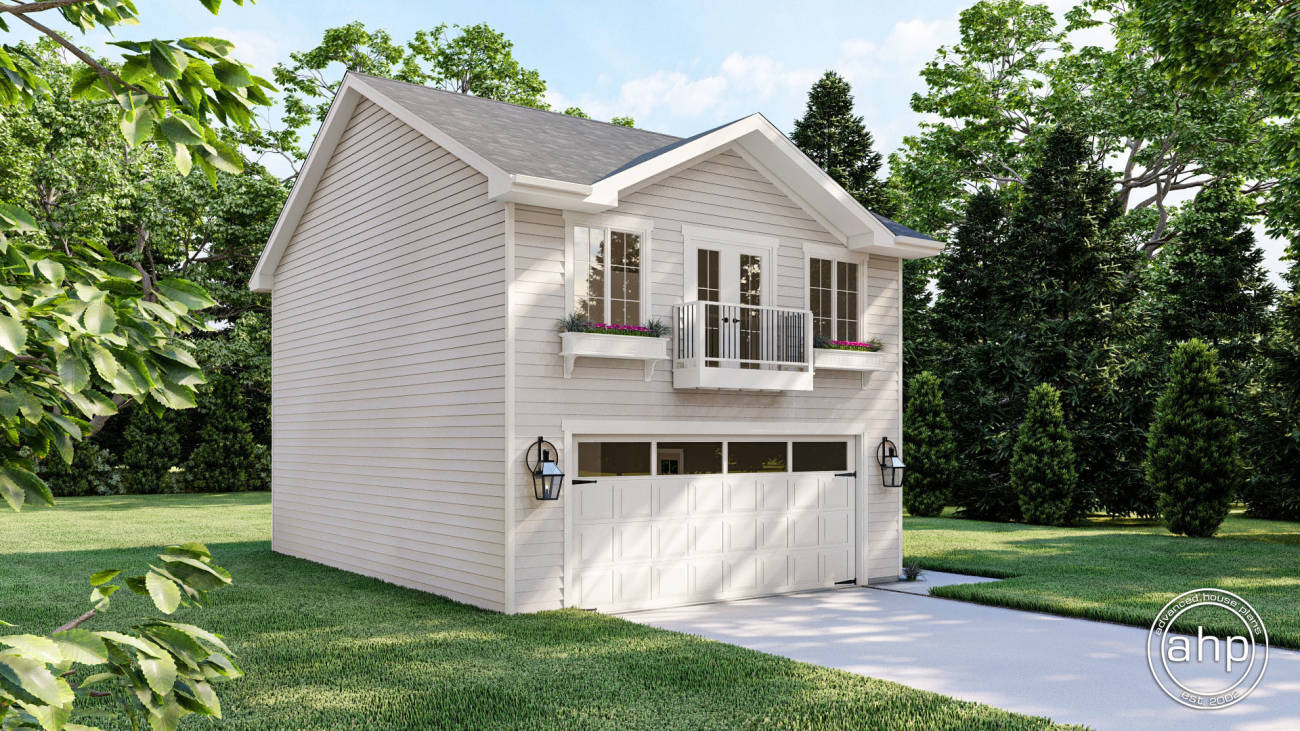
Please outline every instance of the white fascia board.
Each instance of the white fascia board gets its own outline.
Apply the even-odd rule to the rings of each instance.
[[[512,174],[495,185],[489,184],[489,199],[592,213],[604,211],[613,206],[603,204],[589,200],[592,193],[592,185],[574,183],[518,174]]]
[[[296,228],[361,96],[346,78],[335,97],[320,130],[313,141],[303,165],[251,276],[249,286],[252,291],[271,292],[274,282],[274,272]]]

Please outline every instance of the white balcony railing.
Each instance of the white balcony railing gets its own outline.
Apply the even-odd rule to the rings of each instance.
[[[674,386],[678,388],[708,388],[762,390],[811,390],[813,386],[813,342],[811,314],[808,310],[714,302],[694,301],[674,306]]]

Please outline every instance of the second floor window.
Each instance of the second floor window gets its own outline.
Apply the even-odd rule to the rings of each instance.
[[[641,325],[643,320],[643,243],[642,234],[618,229],[575,226],[574,231],[574,312],[592,322],[629,325]]]
[[[813,257],[809,259],[809,303],[813,316],[814,334],[833,340],[859,341],[859,276],[858,263]]]

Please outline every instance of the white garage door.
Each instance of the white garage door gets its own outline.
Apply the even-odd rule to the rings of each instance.
[[[747,437],[733,440],[578,440],[578,470],[568,490],[574,505],[571,586],[573,606],[612,612],[772,594],[828,586],[855,578],[855,477],[841,474],[853,472],[853,439],[758,439]]]

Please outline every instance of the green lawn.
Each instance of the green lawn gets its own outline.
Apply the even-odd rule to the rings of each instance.
[[[576,610],[507,617],[272,553],[269,548],[270,511],[268,494],[63,499],[58,508],[0,514],[0,617],[22,625],[14,631],[46,632],[86,608],[89,573],[105,567],[142,567],[160,545],[188,540],[204,540],[235,577],[235,585],[215,593],[208,608],[181,610],[184,618],[227,635],[248,677],[221,687],[228,729],[534,728],[1045,728],[1047,722],[900,686]],[[151,609],[146,600],[130,596],[115,601],[110,616],[92,621],[91,629],[114,628]]]
[[[1236,512],[1227,519],[1216,538],[1203,539],[1172,536],[1161,526],[1147,521],[1096,519],[1082,527],[1056,528],[941,518],[904,518],[904,555],[927,569],[1006,578],[999,582],[933,588],[934,595],[995,605],[1148,626],[1165,603],[1182,592],[1205,587],[1221,588],[1243,596],[1261,614],[1273,645],[1300,648],[1300,523],[1247,519]],[[1206,629],[1240,631],[1240,627],[1217,626],[1207,619]],[[1188,614],[1188,619],[1200,621],[1200,615]]]

